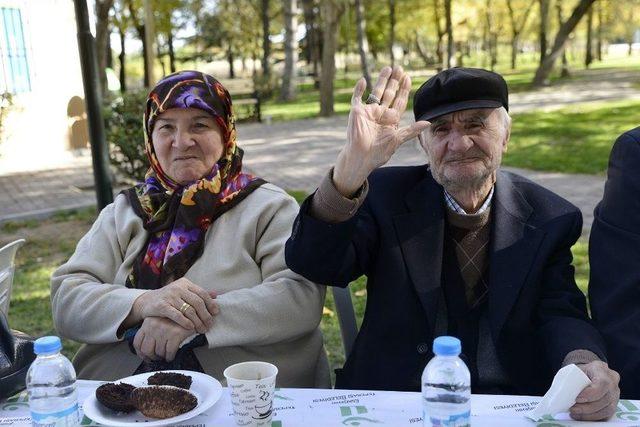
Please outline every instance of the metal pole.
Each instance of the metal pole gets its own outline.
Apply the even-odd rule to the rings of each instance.
[[[97,65],[97,60],[95,48],[95,41],[89,27],[89,18],[86,0],[74,0],[78,35],[78,41],[87,114],[95,185],[98,208],[100,210],[113,201],[110,171],[108,160],[108,148],[105,140],[105,136],[101,105],[102,101],[98,82]]]

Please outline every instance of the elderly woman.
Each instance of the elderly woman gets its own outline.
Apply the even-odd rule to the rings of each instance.
[[[84,343],[73,360],[79,378],[111,380],[142,372],[170,367],[203,371],[220,379],[226,366],[245,360],[265,360],[279,367],[278,385],[293,387],[329,387],[329,371],[319,326],[325,290],[288,270],[282,252],[298,209],[297,202],[278,187],[242,172],[242,151],[237,145],[231,99],[226,89],[211,76],[195,71],[182,71],[164,78],[149,94],[144,115],[145,147],[151,165],[144,183],[124,191],[102,211],[90,231],[80,241],[73,256],[52,275],[52,309],[56,330],[65,337]]]

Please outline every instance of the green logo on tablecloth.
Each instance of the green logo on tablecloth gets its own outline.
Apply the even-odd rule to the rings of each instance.
[[[615,413],[616,418],[627,421],[636,421],[640,420],[640,415],[639,408],[634,404],[628,400],[620,400],[618,404],[617,410],[616,415]]]
[[[91,419],[89,418],[85,415],[82,420],[80,424],[82,426],[90,426],[92,427],[101,426],[101,424],[95,422]]]
[[[373,424],[382,423],[381,421],[365,417],[357,416],[353,415],[365,414],[369,412],[365,406],[340,406],[341,417],[347,417],[341,423],[345,425],[358,426],[362,424],[375,423]]]
[[[21,409],[28,406],[28,397],[26,392],[22,392],[9,398],[4,402],[0,408],[0,410],[6,411],[13,411]]]

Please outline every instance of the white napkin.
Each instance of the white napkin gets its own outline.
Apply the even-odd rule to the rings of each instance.
[[[551,419],[557,414],[563,412],[567,412],[575,403],[577,397],[584,388],[591,384],[591,381],[583,371],[574,364],[571,364],[564,367],[558,371],[554,378],[550,388],[534,410],[526,416],[534,421],[539,421],[543,418]]]

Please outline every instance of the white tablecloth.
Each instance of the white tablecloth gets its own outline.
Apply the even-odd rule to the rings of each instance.
[[[282,427],[299,426],[308,427],[345,426],[422,426],[421,394],[417,393],[380,391],[361,391],[314,389],[276,389],[272,427]],[[640,427],[640,401],[620,401],[616,415],[609,421],[596,423],[570,421],[568,416],[558,416],[558,421],[535,423],[525,418],[524,414],[533,409],[540,397],[472,395],[472,427],[518,427],[609,426],[633,426]],[[235,426],[228,393],[225,389],[221,399],[210,409],[186,422],[179,424],[186,427]],[[29,409],[25,392],[0,403],[0,426],[23,426],[30,425]],[[79,402],[82,403],[86,397],[93,393],[100,382],[79,380],[78,384]],[[81,425],[88,426],[97,425],[85,416]]]

